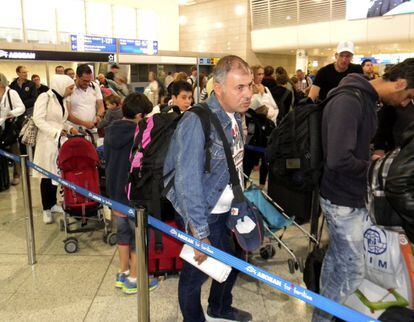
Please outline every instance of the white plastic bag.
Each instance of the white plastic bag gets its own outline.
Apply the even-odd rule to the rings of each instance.
[[[364,250],[366,273],[366,279],[386,289],[394,288],[396,289],[402,286],[403,280],[403,257],[401,253],[399,239],[399,233],[394,231],[389,230],[373,225],[368,218],[364,231]]]

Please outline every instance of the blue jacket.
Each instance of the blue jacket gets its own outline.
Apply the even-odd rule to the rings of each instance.
[[[128,120],[116,120],[105,130],[104,147],[104,156],[106,163],[105,169],[106,173],[106,191],[109,197],[114,200],[127,205],[129,204],[125,188],[128,182],[128,178],[130,167],[129,159],[130,151],[133,145],[136,123]]]
[[[210,136],[212,140],[211,154],[210,173],[205,173],[205,153],[204,148],[205,140],[200,118],[194,113],[186,112],[175,130],[164,165],[165,185],[174,179],[174,185],[167,195],[176,210],[183,218],[187,229],[191,225],[195,238],[202,239],[209,236],[208,217],[218,201],[223,191],[229,182],[230,177],[224,151],[223,145],[213,125],[211,125],[211,132]],[[218,117],[227,137],[228,141],[232,146],[233,141],[231,133],[232,124],[230,118],[223,109],[213,93],[207,102],[209,107]],[[243,135],[241,117],[236,112],[235,116],[242,136]]]

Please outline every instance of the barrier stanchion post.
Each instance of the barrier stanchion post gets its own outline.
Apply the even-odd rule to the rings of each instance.
[[[36,262],[35,244],[34,231],[33,214],[31,194],[29,172],[27,167],[27,163],[28,155],[21,155],[20,158],[21,175],[22,181],[22,187],[24,203],[25,212],[26,234],[26,238],[28,254],[28,263],[33,266]]]
[[[29,157],[29,161],[32,162],[33,162],[33,147],[29,145],[26,145],[27,152]],[[29,176],[33,176],[32,175],[33,170],[30,167],[29,169]]]
[[[135,209],[135,237],[137,260],[137,290],[138,294],[137,298],[138,306],[138,322],[150,322],[149,288],[148,273],[147,242],[147,231],[148,215],[143,207],[138,207],[140,208]]]

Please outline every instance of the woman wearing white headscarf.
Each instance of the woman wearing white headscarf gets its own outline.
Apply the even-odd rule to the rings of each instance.
[[[51,80],[50,90],[39,95],[34,106],[33,121],[38,128],[38,132],[36,140],[37,143],[34,158],[34,163],[52,173],[58,175],[57,163],[56,163],[58,152],[58,144],[60,137],[66,135],[68,132],[72,134],[77,134],[77,129],[65,123],[67,119],[68,115],[65,98],[71,94],[75,85],[74,81],[68,75],[54,75]],[[51,180],[37,172],[34,172],[34,177],[42,178],[40,186],[43,211],[43,219],[44,223],[48,224],[53,222],[52,212],[63,212],[62,208],[56,204],[57,200],[56,198],[57,186],[53,184]]]

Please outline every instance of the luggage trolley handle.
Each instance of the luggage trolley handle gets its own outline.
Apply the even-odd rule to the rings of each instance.
[[[58,149],[59,151],[62,145],[61,139],[65,137],[66,138],[82,137],[84,138],[89,137],[90,140],[92,144],[96,147],[96,144],[95,139],[92,132],[90,130],[86,129],[78,128],[79,134],[75,135],[73,135],[69,133],[65,136],[60,136],[58,142]]]
[[[79,128],[79,134],[80,132],[83,137],[89,137],[90,140],[92,144],[96,147],[96,143],[93,133],[88,129],[83,128]]]

